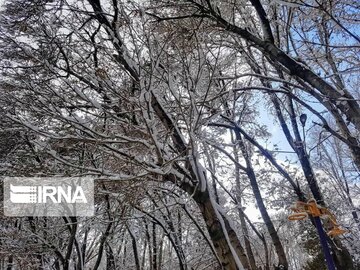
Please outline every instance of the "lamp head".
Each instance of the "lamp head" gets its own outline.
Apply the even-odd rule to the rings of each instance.
[[[307,115],[305,114],[301,114],[300,117],[300,121],[303,127],[305,127],[305,124],[307,119]]]

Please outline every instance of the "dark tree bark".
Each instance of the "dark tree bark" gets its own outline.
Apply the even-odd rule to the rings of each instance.
[[[134,257],[136,270],[140,270],[141,269],[140,266],[137,243],[137,240],[135,236],[131,230],[129,226],[127,226],[127,229],[132,240],[132,244]]]
[[[257,181],[255,173],[252,166],[251,158],[249,155],[241,135],[236,129],[235,131],[237,142],[244,158],[246,163],[246,173],[248,177],[260,212],[269,233],[273,242],[279,262],[279,264],[283,265],[288,270],[288,264],[285,252],[277,232],[264,204],[260,190]]]
[[[253,253],[250,240],[245,218],[245,215],[241,208],[242,208],[241,188],[240,181],[240,172],[239,168],[235,163],[235,171],[236,199],[237,207],[240,208],[238,212],[239,212],[240,224],[241,224],[242,232],[244,236],[244,240],[246,252],[249,260],[249,264],[250,264],[252,270],[257,270],[257,268],[254,254]],[[234,158],[237,164],[239,163],[238,149],[237,149],[236,145],[236,141],[234,141],[233,136],[233,132],[232,135],[231,133],[232,140],[234,144],[233,150],[234,154]]]
[[[288,110],[290,114],[290,119],[294,133],[295,139],[293,138],[287,125],[282,114],[282,111],[276,97],[273,97],[273,103],[274,103],[280,124],[289,143],[297,155],[300,161],[303,172],[312,193],[316,201],[322,206],[326,206],[320,189],[317,182],[316,177],[311,164],[309,157],[306,152],[305,147],[305,141],[301,137],[296,118],[295,112],[292,101],[289,97],[288,100],[289,108]],[[334,259],[336,266],[340,269],[354,269],[352,259],[348,250],[343,245],[338,237],[336,237],[332,240],[328,239],[330,245],[332,250]],[[329,224],[324,223],[324,227],[327,229],[330,229]]]
[[[241,260],[241,263],[245,269],[250,269],[247,256],[236,234],[225,217],[221,217],[211,198],[207,187],[202,191],[198,189],[203,187],[194,187],[182,182],[181,187],[191,196],[192,196],[198,205],[205,221],[211,238],[219,258],[223,265],[224,269],[236,269]],[[105,30],[117,40],[113,42],[118,54],[119,63],[122,64],[136,84],[140,84],[140,78],[138,72],[126,60],[128,56],[124,57],[126,53],[123,48],[123,44],[117,30],[113,28],[103,12],[99,1],[92,0],[88,0],[94,11],[97,19],[102,25],[106,26]],[[183,140],[179,129],[159,102],[154,93],[151,93],[151,106],[157,116],[170,133],[174,144],[174,149],[176,149],[181,156],[186,156],[187,148],[186,144]],[[198,157],[191,156],[186,158],[186,169],[191,173],[191,179],[189,179],[192,183],[201,182],[199,171]],[[172,181],[175,183],[179,183],[176,177]],[[194,158],[194,162],[189,160]]]

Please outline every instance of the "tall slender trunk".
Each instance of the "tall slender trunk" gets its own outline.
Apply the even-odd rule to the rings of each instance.
[[[106,251],[106,270],[116,270],[115,259],[115,257],[112,249],[109,243],[107,241],[106,243],[105,249]]]
[[[138,253],[137,241],[135,236],[128,225],[126,225],[128,231],[132,241],[133,252],[135,263],[136,270],[140,270],[140,265]]]
[[[158,261],[159,269],[163,268],[162,267],[163,256],[164,248],[164,241],[165,239],[163,235],[160,240],[159,249],[159,254],[158,258],[159,257]]]
[[[216,209],[212,200],[207,192],[195,192],[194,198],[198,205],[206,223],[209,234],[219,258],[223,266],[224,270],[242,269],[238,265],[240,261],[245,270],[251,269],[245,251],[240,242],[235,232],[231,227],[228,220]]]
[[[311,164],[309,157],[306,152],[305,147],[305,141],[301,137],[297,123],[295,111],[292,102],[290,98],[288,99],[290,118],[295,137],[294,140],[287,125],[285,121],[279,104],[275,97],[272,99],[276,109],[277,115],[284,133],[290,145],[298,156],[305,178],[308,184],[314,198],[320,205],[325,206],[325,203],[320,189],[317,182],[316,177]],[[352,259],[350,254],[346,247],[343,245],[338,237],[336,237],[332,240],[328,238],[328,242],[332,250],[334,261],[338,269],[345,269],[350,270],[354,269]],[[330,229],[330,224],[324,223],[325,229]]]
[[[244,238],[245,247],[251,269],[256,270],[257,270],[257,268],[255,258],[252,250],[245,218],[244,212],[238,208],[242,208],[241,190],[240,179],[240,172],[238,166],[235,166],[235,173],[236,195],[236,202],[237,204],[241,227]],[[238,150],[236,146],[236,144],[233,148],[235,162],[239,163]],[[233,136],[233,132],[231,132],[231,137],[234,144]]]
[[[149,225],[146,219],[144,219],[145,229],[146,241],[147,239],[148,246],[149,252],[148,250],[149,257],[148,257],[150,261],[149,264],[150,267],[149,268],[150,270],[154,270],[153,267],[153,263],[152,265],[151,261],[153,257],[152,241],[151,238],[149,229]]]
[[[157,241],[156,228],[156,224],[154,223],[152,223],[151,234],[152,232],[152,267],[154,270],[158,270],[157,265]]]
[[[8,258],[6,270],[12,270],[13,268],[13,257],[11,254]]]
[[[255,173],[252,167],[251,158],[249,155],[243,140],[240,133],[235,130],[236,138],[246,163],[246,173],[250,181],[251,186],[260,212],[269,233],[275,248],[276,253],[278,257],[279,263],[285,267],[285,269],[288,269],[288,263],[285,252],[277,232],[264,204],[260,190],[257,181]]]
[[[348,200],[348,205],[352,208],[351,213],[353,217],[353,218],[360,230],[360,222],[359,217],[354,204],[350,193],[350,189],[346,175],[341,155],[340,153],[335,159],[337,159],[339,163],[340,166],[341,176],[337,173],[336,165],[332,161],[334,158],[329,152],[324,145],[321,148],[330,162],[331,168],[333,172],[333,176],[340,182],[338,183],[342,183],[340,186],[342,187],[344,194],[344,199]],[[337,148],[336,151],[337,151],[341,150]]]
[[[261,241],[263,243],[265,256],[265,266],[264,270],[270,270],[270,263],[269,252],[266,239],[264,235],[265,234],[260,233],[251,221],[243,211],[242,209],[239,209],[239,213],[241,211],[243,215],[250,227],[258,237]]]
[[[249,234],[246,223],[245,218],[242,211],[238,211],[240,220],[241,227],[244,239],[245,247],[246,251],[249,261],[250,266],[252,270],[257,270],[257,268],[254,254],[253,253],[251,246],[250,237],[249,239]],[[238,200],[237,208],[238,207],[242,207],[241,202],[241,200]]]
[[[100,266],[101,261],[103,256],[103,250],[104,250],[107,239],[111,232],[113,223],[111,222],[109,222],[104,233],[103,234],[100,238],[100,240],[98,254],[93,270],[97,270]]]
[[[148,243],[147,239],[145,239],[144,244],[142,256],[141,269],[145,269],[145,263],[146,253],[148,245]]]
[[[191,184],[183,183],[182,184],[182,189],[188,193],[194,200],[197,204],[203,217],[212,243],[217,254],[217,256],[224,270],[251,270],[249,263],[247,256],[234,230],[227,219],[217,208],[216,202],[212,199],[208,189],[201,190]]]
[[[164,233],[170,242],[171,246],[175,251],[176,254],[179,261],[179,269],[182,270],[187,270],[188,268],[186,262],[186,260],[185,255],[181,246],[178,241],[176,236],[175,236],[177,232],[171,228],[174,228],[172,227],[168,228],[168,226],[165,226],[163,222],[161,221],[155,216],[147,212],[136,206],[134,206],[135,208],[136,209],[145,214],[149,217],[151,218],[151,222],[155,224],[161,228],[164,232]],[[154,266],[152,263],[152,256],[149,256],[150,262],[150,269]],[[152,249],[151,244],[151,240],[149,243],[149,237],[148,240],[149,244],[150,242],[149,248],[150,252]],[[146,232],[147,236],[151,236],[149,232]],[[150,227],[146,225],[146,226],[147,231]],[[157,267],[160,268],[159,264],[157,264]],[[157,250],[159,250],[158,247]]]

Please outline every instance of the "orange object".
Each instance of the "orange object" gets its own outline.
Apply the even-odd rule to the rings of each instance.
[[[336,226],[327,233],[329,237],[333,237],[346,233],[347,231],[342,229],[337,226]]]
[[[318,217],[322,215],[321,214],[319,207],[316,202],[316,201],[312,199],[313,200],[309,200],[307,204],[308,206],[308,210],[310,214],[314,217]]]
[[[308,216],[309,215],[305,212],[298,212],[300,213],[296,213],[289,215],[288,219],[292,221],[297,220],[303,220],[307,218]]]
[[[290,208],[294,213],[290,215],[289,215],[288,219],[292,221],[297,220],[303,220],[307,218],[310,214],[313,217],[319,217],[323,219],[328,219],[334,227],[327,233],[329,237],[333,237],[346,233],[347,231],[340,228],[337,222],[335,217],[329,210],[324,207],[319,206],[314,199],[310,199],[307,203],[299,201],[296,202],[295,205]]]

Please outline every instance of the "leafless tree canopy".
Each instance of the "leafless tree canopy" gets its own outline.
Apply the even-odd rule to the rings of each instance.
[[[337,270],[351,270],[360,267],[359,179],[360,167],[359,3],[355,0],[120,0],[7,0],[3,5],[0,16],[0,166],[0,176],[92,176],[96,178],[95,217],[37,217],[1,218],[0,269],[110,269],[182,269],[268,270],[273,269],[327,269],[313,220],[289,222],[289,207],[297,200],[305,202],[312,198],[335,214],[340,225],[348,231],[345,235],[327,238]],[[333,224],[324,218],[323,225],[325,231],[333,230]]]

